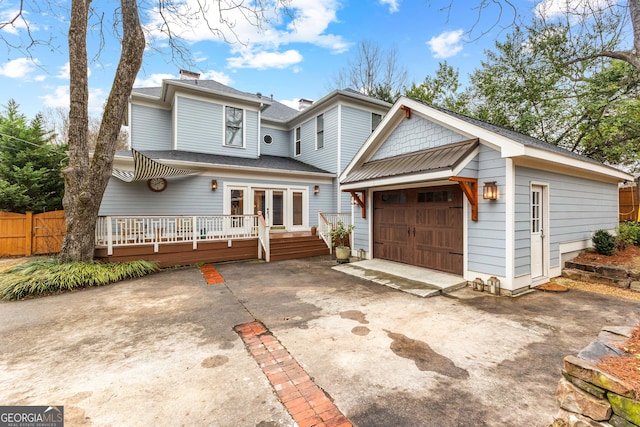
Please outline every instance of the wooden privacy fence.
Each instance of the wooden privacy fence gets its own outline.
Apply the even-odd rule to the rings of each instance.
[[[640,220],[639,216],[640,182],[638,185],[631,187],[623,187],[619,189],[619,218],[620,222],[627,221],[636,221]]]
[[[59,252],[66,229],[64,211],[53,211],[34,215],[31,211],[24,214],[0,212],[0,256],[28,256],[38,254],[49,254]]]

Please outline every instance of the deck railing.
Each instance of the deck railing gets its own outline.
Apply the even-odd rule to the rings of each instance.
[[[258,237],[259,241],[258,256],[259,259],[262,259],[262,252],[264,249],[265,257],[265,261],[270,263],[270,228],[267,223],[261,212],[258,212]]]
[[[329,249],[331,254],[333,247],[329,233],[335,226],[340,221],[346,226],[351,224],[351,213],[326,213],[319,211],[318,214],[318,232],[321,237]]]
[[[113,255],[113,247],[147,244],[154,244],[154,249],[157,253],[159,245],[169,243],[182,243],[191,242],[195,251],[199,242],[227,240],[234,239],[257,238],[259,231],[259,215],[214,215],[210,216],[99,216],[96,228],[96,246],[107,246],[109,255]]]

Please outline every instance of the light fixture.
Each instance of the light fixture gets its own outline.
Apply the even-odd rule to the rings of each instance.
[[[211,190],[214,191],[217,189],[217,179],[216,181],[215,179],[211,181]]]
[[[320,190],[320,189],[319,185],[315,185],[314,188],[314,192],[313,190],[314,195],[315,195],[319,194]]]
[[[484,183],[483,192],[483,198],[489,200],[497,200],[498,198],[498,188],[496,184],[496,180],[491,182],[486,182]]]

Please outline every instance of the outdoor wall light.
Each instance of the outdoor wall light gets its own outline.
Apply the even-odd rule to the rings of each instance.
[[[314,192],[313,190],[314,195],[315,195],[319,194],[320,190],[320,189],[319,185],[315,185],[314,188]]]
[[[483,192],[483,198],[489,200],[497,200],[498,198],[498,188],[496,184],[496,180],[491,182],[486,182],[484,183]]]
[[[217,189],[218,184],[217,183],[217,179],[216,181],[215,179],[211,181],[211,190],[214,191]]]

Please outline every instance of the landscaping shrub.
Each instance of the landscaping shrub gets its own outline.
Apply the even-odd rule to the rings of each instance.
[[[595,250],[599,253],[608,256],[614,255],[616,248],[616,237],[612,235],[612,234],[605,230],[598,230],[593,234],[592,240]]]
[[[625,247],[628,245],[640,245],[640,223],[633,221],[626,221],[619,224],[616,230],[618,242],[620,243],[620,246]]]
[[[158,270],[157,263],[149,261],[135,261],[119,263],[85,262],[63,263],[56,259],[47,259],[28,262],[11,268],[0,274],[0,298],[7,300],[15,300],[30,296],[58,293],[64,291],[93,286],[100,286],[126,279],[144,276]]]

